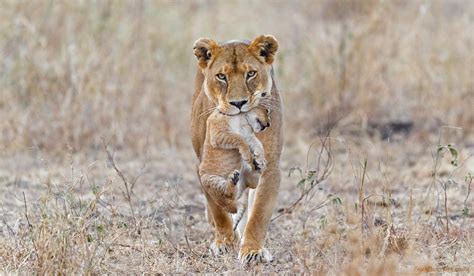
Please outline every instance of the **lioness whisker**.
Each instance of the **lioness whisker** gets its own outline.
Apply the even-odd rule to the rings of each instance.
[[[202,112],[201,113],[198,117],[199,118],[203,117],[204,116],[210,115],[216,108],[217,107],[212,107],[214,108],[211,108]]]

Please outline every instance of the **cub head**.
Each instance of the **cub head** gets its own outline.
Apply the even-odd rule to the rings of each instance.
[[[261,35],[249,43],[239,41],[235,41],[219,44],[212,40],[207,38],[202,38],[196,41],[193,48],[201,70],[205,78],[203,85],[204,91],[209,99],[216,104],[217,109],[222,113],[229,115],[235,115],[242,112],[246,112],[258,106],[260,99],[271,96],[272,84],[271,69],[278,46],[277,40],[272,35]]]

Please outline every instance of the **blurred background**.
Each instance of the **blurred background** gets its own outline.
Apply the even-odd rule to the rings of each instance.
[[[384,272],[457,271],[468,272],[474,265],[474,234],[472,189],[474,163],[474,0],[389,0],[143,1],[99,0],[55,1],[0,0],[0,267],[5,273],[86,274],[162,272],[244,272],[235,255],[221,260],[206,256],[213,234],[205,216],[205,201],[195,174],[196,159],[190,143],[190,109],[197,63],[191,47],[200,36],[217,40],[252,39],[261,34],[273,34],[280,43],[274,64],[276,83],[283,99],[284,147],[281,161],[282,181],[274,216],[281,218],[270,224],[266,243],[276,260],[259,271],[297,273],[324,271],[366,274],[369,267],[375,276]],[[332,130],[328,140],[318,140]],[[122,175],[113,168],[114,159]],[[106,156],[105,143],[112,158]]]
[[[323,0],[315,1],[64,1],[45,1],[3,1],[0,6],[0,151],[8,152],[34,147],[53,154],[60,154],[66,150],[85,151],[97,149],[103,139],[114,137],[117,146],[138,153],[151,148],[189,148],[189,118],[196,62],[192,52],[193,41],[201,37],[209,37],[218,41],[234,39],[252,39],[260,34],[274,34],[280,45],[275,64],[277,85],[283,97],[286,146],[299,141],[307,142],[330,125],[337,125],[340,132],[358,136],[369,134],[386,139],[394,132],[403,131],[424,140],[432,134],[437,135],[440,125],[462,126],[465,137],[472,135],[474,120],[474,2],[468,0],[430,1]]]

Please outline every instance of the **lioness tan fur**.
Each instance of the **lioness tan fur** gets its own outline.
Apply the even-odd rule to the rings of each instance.
[[[239,184],[240,172],[245,168],[242,166],[253,166],[258,171],[264,170],[266,165],[263,146],[254,134],[262,131],[269,126],[268,119],[268,110],[261,108],[256,108],[246,113],[242,113],[232,116],[225,115],[216,110],[211,114],[207,121],[207,131],[203,151],[203,157],[199,167],[199,173],[203,187],[217,204],[228,212],[233,213],[237,213],[238,204],[237,200],[245,189],[246,187],[242,180]],[[245,208],[245,206],[240,206],[240,208]]]
[[[204,38],[197,40],[194,45],[194,53],[198,60],[199,65],[196,76],[192,107],[191,123],[192,143],[199,162],[202,162],[204,145],[206,134],[207,120],[210,114],[216,109],[222,113],[229,115],[235,115],[247,112],[259,106],[269,108],[271,116],[271,126],[266,130],[255,135],[263,146],[266,163],[266,167],[258,177],[251,169],[242,170],[241,175],[247,186],[256,187],[253,194],[254,201],[249,203],[249,214],[247,224],[241,223],[244,228],[240,245],[239,257],[242,262],[263,261],[271,261],[271,255],[264,248],[266,233],[276,200],[280,182],[280,172],[279,161],[282,148],[282,120],[280,95],[276,88],[272,73],[272,65],[278,46],[276,39],[269,35],[262,35],[249,42],[235,41],[219,44],[210,39]],[[207,201],[208,218],[215,230],[215,239],[212,247],[216,253],[225,252],[232,247],[237,237],[234,233],[230,214],[213,200],[208,191],[204,189]],[[259,93],[268,93],[263,100],[255,96]]]

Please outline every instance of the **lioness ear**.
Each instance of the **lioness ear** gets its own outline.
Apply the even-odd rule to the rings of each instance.
[[[203,69],[207,67],[208,63],[212,57],[216,54],[218,49],[219,49],[219,45],[214,41],[210,39],[206,38],[199,38],[194,44],[193,48],[194,54],[197,58],[199,62],[199,66]]]
[[[249,47],[249,50],[262,60],[269,64],[272,64],[274,59],[275,54],[278,49],[278,43],[276,39],[271,35],[260,35],[252,41]]]

